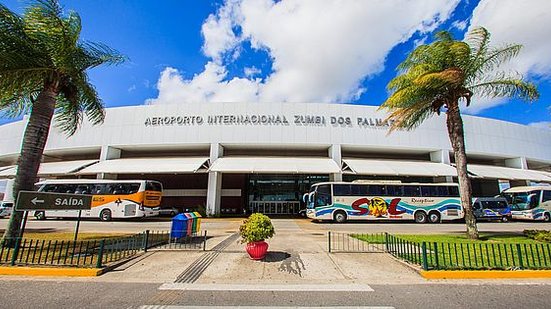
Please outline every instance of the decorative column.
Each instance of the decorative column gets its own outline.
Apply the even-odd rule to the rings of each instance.
[[[332,181],[342,181],[343,177],[342,168],[342,160],[341,149],[341,145],[335,144],[334,144],[329,147],[328,152],[329,157],[336,163],[340,170],[338,173],[333,173],[329,175],[329,180]]]
[[[520,169],[524,170],[528,169],[528,167],[527,162],[525,157],[518,157],[516,158],[506,159],[505,162],[505,166],[507,167]],[[510,187],[519,186],[529,186],[531,181],[527,180],[509,180],[509,183]]]
[[[100,161],[104,161],[114,159],[119,159],[121,156],[121,150],[111,146],[105,145],[101,147],[100,157]],[[117,174],[98,173],[96,177],[98,179],[117,179]]]
[[[209,172],[208,177],[207,199],[206,212],[209,217],[220,215],[221,194],[222,188],[222,172]],[[210,157],[211,165],[217,159],[223,156],[223,147],[218,143],[213,143],[210,147]]]
[[[450,154],[449,150],[445,149],[441,149],[436,151],[430,152],[430,158],[432,162],[441,163],[449,165],[451,165]],[[438,182],[443,182],[452,183],[453,181],[453,177],[451,176],[445,176],[443,177],[435,177],[435,181]]]

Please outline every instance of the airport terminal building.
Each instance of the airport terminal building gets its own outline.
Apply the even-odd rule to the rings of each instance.
[[[301,197],[313,183],[331,180],[350,181],[360,179],[383,180],[400,180],[404,182],[456,182],[454,162],[445,122],[445,115],[432,117],[414,131],[398,131],[388,134],[389,123],[385,120],[386,114],[371,106],[338,104],[256,103],[205,103],[201,104],[155,105],[108,108],[103,125],[93,126],[86,122],[74,136],[67,137],[56,128],[51,129],[39,173],[40,178],[152,179],[162,182],[164,187],[163,206],[183,208],[205,207],[210,214],[239,214],[253,209],[268,214],[292,214],[299,211]],[[463,116],[469,166],[474,196],[493,196],[505,187],[535,183],[551,183],[551,130],[473,116]],[[0,126],[0,179],[15,177],[17,159],[26,123],[26,119]]]

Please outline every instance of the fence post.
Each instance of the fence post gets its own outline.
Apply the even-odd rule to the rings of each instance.
[[[522,270],[523,266],[523,261],[521,249],[521,245],[520,244],[516,244],[518,256],[519,258],[519,266]]]
[[[14,251],[13,251],[10,265],[13,266],[15,265],[19,251],[20,244],[21,242],[21,238],[16,238],[14,249]]]
[[[102,266],[103,255],[105,244],[105,239],[102,239],[100,242],[100,246],[98,252],[97,260],[96,264],[96,268],[101,268]]]
[[[428,270],[427,250],[427,247],[426,242],[422,242],[422,266],[424,270]]]
[[[203,247],[203,251],[206,251],[207,233],[207,230],[205,230],[204,233]]]
[[[385,252],[387,252],[388,254],[389,250],[389,236],[387,232],[385,232]]]
[[[434,242],[433,245],[434,249],[435,265],[436,269],[439,269],[439,265],[438,252],[438,247],[436,242]]]
[[[330,254],[331,252],[331,231],[328,231],[328,250]]]
[[[143,246],[144,252],[147,252],[148,247],[149,237],[150,232],[151,231],[147,230],[146,229],[145,234],[143,242]]]

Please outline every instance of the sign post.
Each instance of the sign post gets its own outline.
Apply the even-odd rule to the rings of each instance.
[[[48,210],[79,210],[79,222],[82,209],[83,210],[90,210],[92,202],[92,195],[91,195],[56,193],[50,193],[31,191],[20,191],[15,206],[15,210],[22,211],[34,211],[39,210],[43,211]],[[25,222],[24,222],[21,230],[20,237],[23,236],[25,226]],[[77,226],[75,236],[76,240],[79,225],[77,221]]]

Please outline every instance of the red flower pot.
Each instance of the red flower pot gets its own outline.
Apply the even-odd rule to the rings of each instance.
[[[268,249],[268,245],[269,244],[264,241],[256,241],[258,242],[253,242],[247,243],[246,248],[247,253],[248,253],[251,259],[255,260],[259,260],[263,259],[266,255]]]

